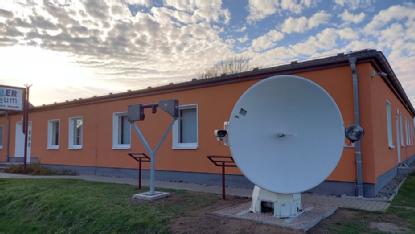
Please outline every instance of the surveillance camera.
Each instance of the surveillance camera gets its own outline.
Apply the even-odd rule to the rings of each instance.
[[[360,140],[364,134],[364,130],[361,126],[352,124],[354,125],[352,125],[345,129],[345,134],[346,136],[352,143]]]
[[[217,140],[218,141],[222,142],[225,146],[228,146],[228,133],[227,131],[229,123],[228,122],[224,122],[224,128],[222,129],[218,129],[214,130],[214,134]]]
[[[216,129],[215,131],[214,129],[214,134],[218,140],[219,141],[223,141],[226,136],[227,136],[227,130],[220,129]]]

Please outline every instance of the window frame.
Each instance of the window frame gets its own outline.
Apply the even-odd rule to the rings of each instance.
[[[78,150],[83,148],[84,142],[84,123],[85,125],[84,118],[81,116],[72,116],[74,117],[69,117],[68,132],[68,149]],[[73,141],[74,131],[73,133],[73,128],[74,126],[72,121],[76,119],[80,119],[82,120],[81,139],[81,144],[79,145],[75,145]]]
[[[172,129],[172,149],[177,150],[193,150],[198,149],[199,145],[199,120],[198,115],[199,109],[197,104],[184,104],[186,105],[181,105],[178,107],[179,111],[179,117],[174,123]],[[179,120],[181,111],[184,109],[195,109],[196,111],[196,142],[192,143],[181,143],[179,142],[180,136],[179,137],[180,128],[179,124],[180,124]]]
[[[386,100],[386,112],[387,128],[387,132],[388,148],[390,149],[394,149],[395,147],[395,146],[393,142],[393,128],[392,105],[390,101],[388,100]]]
[[[51,149],[54,150],[59,149],[60,145],[61,135],[60,127],[61,129],[60,119],[50,119],[49,121],[48,119],[47,134],[47,149]],[[59,125],[58,126],[58,135],[59,135],[58,139],[58,143],[57,145],[53,145],[51,144],[53,139],[52,132],[52,122],[56,122],[57,121]]]
[[[117,150],[127,149],[131,149],[131,145],[132,135],[131,133],[132,129],[131,122],[130,125],[130,133],[129,135],[130,139],[130,143],[128,144],[119,144],[118,142],[120,131],[119,126],[120,116],[124,116],[128,117],[128,112],[114,112],[112,116],[112,149]]]

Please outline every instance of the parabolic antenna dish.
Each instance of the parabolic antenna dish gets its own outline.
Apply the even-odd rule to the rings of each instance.
[[[344,129],[342,117],[338,107],[333,99],[322,87],[311,81],[297,76],[283,75],[268,78],[258,82],[251,87],[239,98],[232,111],[228,127],[228,141],[232,155],[236,163],[245,176],[255,184],[264,189],[278,193],[299,193],[315,187],[327,178],[337,165],[342,153],[344,141]]]

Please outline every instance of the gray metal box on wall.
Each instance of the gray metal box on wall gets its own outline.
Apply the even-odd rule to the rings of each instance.
[[[136,104],[134,105],[129,105],[128,108],[128,121],[132,122],[136,121],[140,121],[144,120],[145,117],[143,109],[141,104]]]
[[[158,105],[164,111],[172,116],[173,118],[177,118],[178,116],[178,100],[174,99],[170,99],[172,100],[161,100]]]

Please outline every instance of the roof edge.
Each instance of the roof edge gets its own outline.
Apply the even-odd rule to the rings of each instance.
[[[349,57],[355,57],[358,63],[370,60],[374,60],[388,76],[387,77],[395,90],[398,96],[411,113],[415,115],[415,110],[386,58],[382,52],[372,49],[363,50],[347,53],[340,53],[334,56],[309,60],[301,62],[294,61],[288,64],[265,68],[254,68],[253,70],[232,74],[219,76],[210,78],[196,79],[175,84],[173,83],[152,88],[141,89],[133,91],[121,92],[121,93],[89,97],[91,98],[81,98],[63,102],[44,105],[32,108],[31,111],[42,111],[54,108],[62,108],[80,105],[85,105],[94,103],[141,96],[154,95],[162,93],[178,91],[199,87],[205,87],[250,80],[255,79],[271,74],[285,73],[286,74],[305,71],[323,69],[323,68],[341,66],[349,63]]]

